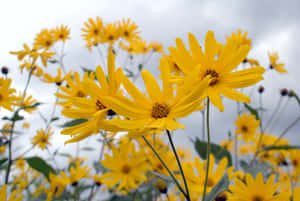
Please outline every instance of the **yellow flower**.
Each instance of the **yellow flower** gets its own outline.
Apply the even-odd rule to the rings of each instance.
[[[198,77],[195,81],[196,83],[209,75],[213,78],[212,79],[206,92],[210,100],[221,112],[225,109],[222,102],[221,95],[236,101],[246,102],[249,103],[251,98],[233,89],[248,87],[264,79],[262,75],[266,70],[262,67],[255,67],[243,70],[232,72],[246,57],[250,49],[250,45],[244,45],[239,43],[238,39],[230,37],[227,38],[227,42],[219,52],[219,46],[212,31],[208,31],[206,35],[204,48],[205,52],[204,54],[197,40],[193,34],[189,33],[189,42],[191,50],[187,50],[182,40],[178,38],[176,40],[176,44],[177,48],[173,47],[169,48],[171,55],[181,70],[183,71],[184,75],[188,75],[198,73]]]
[[[260,120],[256,120],[255,116],[250,114],[247,115],[245,111],[242,116],[238,115],[238,119],[235,122],[236,127],[235,134],[237,135],[241,134],[243,140],[247,143],[248,143],[250,139],[254,139],[257,129],[258,128],[260,124]]]
[[[43,184],[39,185],[39,186],[35,188],[34,193],[33,192],[34,197],[37,197],[38,196],[45,191],[45,186],[46,185]]]
[[[88,93],[89,97],[84,98],[74,97],[71,101],[74,108],[64,109],[62,112],[63,115],[69,118],[76,119],[87,119],[89,120],[81,124],[64,129],[60,134],[71,135],[77,135],[65,143],[67,143],[79,141],[89,136],[94,133],[98,133],[100,128],[99,127],[104,125],[103,121],[107,116],[113,112],[109,106],[105,104],[103,100],[104,96],[115,96],[121,93],[120,86],[120,78],[121,68],[115,69],[115,58],[111,50],[108,56],[108,80],[103,70],[100,65],[96,69],[96,76],[101,86],[101,87],[96,84],[94,80],[87,80],[83,83],[85,91]]]
[[[151,42],[150,41],[149,46],[154,52],[163,53],[163,45],[161,43],[155,42]]]
[[[254,59],[246,58],[246,61],[252,66],[259,66],[259,64],[258,60]]]
[[[92,18],[90,18],[87,20],[89,21],[84,23],[85,27],[85,28],[80,29],[84,32],[81,36],[83,36],[87,44],[86,46],[89,48],[92,46],[97,44],[100,43],[100,39],[103,32],[103,22],[101,18],[99,17],[97,17],[95,22]]]
[[[66,42],[67,39],[70,39],[69,34],[70,36],[70,28],[69,30],[68,26],[61,25],[60,27],[58,26],[54,29],[52,31],[54,39],[54,41],[58,41],[61,40],[62,42]]]
[[[194,163],[192,162],[183,162],[183,164],[182,164],[186,179],[190,192],[192,196],[198,195],[198,197],[202,196],[205,179],[206,165],[207,161],[205,159],[202,163],[198,157],[195,157]],[[205,192],[209,193],[214,186],[218,183],[223,176],[225,172],[227,165],[227,158],[223,158],[219,163],[217,167],[213,167],[215,166],[215,160],[213,155],[210,155],[210,160],[208,176],[207,185],[207,191]],[[183,183],[182,177],[180,175],[179,180]]]
[[[289,152],[289,158],[293,167],[298,174],[300,174],[300,150],[293,150]]]
[[[135,40],[131,41],[131,45],[132,45],[134,49],[133,53],[138,54],[145,54],[149,52],[150,50],[151,52],[151,48],[148,44],[147,46],[147,42],[141,39],[139,40]]]
[[[23,107],[27,107],[32,105],[38,101],[35,99],[33,99],[32,95],[27,96],[27,94],[25,94],[22,101],[21,100],[20,106]],[[34,107],[30,108],[25,108],[24,110],[29,113],[30,113],[36,110],[37,108],[38,107]],[[20,98],[22,99],[22,94],[20,94]]]
[[[230,185],[229,188],[230,193],[228,195],[228,201],[283,201],[289,201],[289,197],[288,194],[284,193],[278,193],[277,191],[279,184],[280,183],[274,183],[275,175],[270,176],[266,183],[264,183],[264,181],[262,173],[261,172],[256,175],[256,180],[253,179],[251,175],[247,174],[246,176],[246,180],[245,184],[242,180],[236,179],[234,185]]]
[[[70,174],[69,178],[65,173],[66,172],[61,171],[60,173],[65,180],[73,186],[76,187],[78,184],[79,180],[83,178],[87,178],[90,171],[90,168],[89,170],[87,165],[81,167],[80,163],[77,162],[75,165],[75,169],[74,166],[71,166],[70,170]]]
[[[100,176],[96,174],[92,176],[93,181],[94,181],[97,186],[101,186],[102,182],[101,176]]]
[[[251,39],[247,38],[248,32],[245,32],[243,35],[242,32],[240,29],[236,32],[238,33],[234,33],[234,31],[231,36],[227,36],[227,40],[230,41],[232,39],[236,41],[237,45],[238,48],[244,45],[252,46],[251,45]]]
[[[89,79],[94,81],[94,77],[92,73],[89,77],[88,72],[85,72],[84,74],[82,82],[80,79],[80,76],[78,72],[76,72],[72,75],[70,74],[65,78],[67,82],[67,86],[61,86],[59,87],[63,93],[56,93],[55,95],[61,99],[63,99],[66,101],[61,101],[57,104],[59,104],[65,107],[70,106],[72,106],[72,98],[76,97],[80,97],[82,98],[87,96],[88,94],[86,90],[84,89],[83,82],[85,82]]]
[[[100,42],[103,43],[109,43],[110,46],[116,41],[119,39],[120,35],[120,30],[118,28],[118,24],[116,23],[106,23],[103,28],[103,32],[101,36]]]
[[[119,30],[120,36],[127,40],[128,41],[137,40],[135,39],[140,39],[140,36],[138,35],[140,32],[141,31],[137,31],[138,27],[136,24],[129,19],[125,20],[126,19],[122,19],[122,21],[119,21]]]
[[[228,150],[229,151],[233,151],[233,142],[234,144],[233,140],[228,140],[230,139],[221,141],[220,146]]]
[[[32,145],[34,146],[38,145],[40,149],[41,148],[43,150],[47,147],[45,146],[51,145],[50,140],[50,139],[54,132],[52,131],[50,127],[49,127],[46,133],[44,130],[45,129],[40,129],[37,131],[37,135],[34,136],[31,140]]]
[[[299,201],[300,199],[300,187],[296,187],[294,188],[293,197],[293,201]]]
[[[15,164],[16,168],[17,168],[24,171],[26,166],[26,161],[23,159],[19,159],[17,160],[16,160]]]
[[[6,146],[4,145],[2,146],[0,146],[0,155],[4,154],[6,149]]]
[[[9,135],[11,128],[11,123],[5,123],[2,128],[2,134],[7,137]]]
[[[19,201],[23,198],[23,195],[19,195],[18,197],[17,192],[18,191],[14,190],[13,191],[9,197],[8,200],[7,199],[7,187],[5,183],[4,185],[2,185],[0,193],[0,201]]]
[[[68,184],[69,180],[67,180],[56,175],[50,172],[49,177],[50,188],[45,189],[45,193],[47,194],[47,200],[45,201],[51,201],[54,196],[57,197],[59,197],[63,192],[65,188]]]
[[[273,69],[274,68],[277,72],[282,73],[287,73],[287,70],[282,67],[286,64],[281,63],[277,63],[277,62],[279,58],[278,54],[277,52],[273,52],[273,53],[268,52],[268,54],[270,62],[270,69]]]
[[[184,129],[184,126],[177,122],[176,119],[185,117],[199,109],[203,99],[201,97],[208,85],[209,79],[205,79],[196,87],[192,86],[192,82],[187,82],[178,88],[176,95],[173,94],[173,87],[170,81],[170,74],[167,60],[161,59],[161,67],[163,84],[163,89],[161,90],[159,85],[154,77],[147,71],[143,71],[141,72],[148,95],[147,97],[133,85],[133,83],[123,74],[122,82],[124,87],[132,98],[132,100],[124,96],[112,97],[103,97],[104,103],[114,111],[126,118],[123,120],[112,120],[111,123],[118,127],[130,130],[142,129],[173,130],[180,128]]]
[[[12,79],[4,79],[0,77],[0,109],[1,107],[3,108],[10,111],[14,111],[13,110],[12,106],[14,106],[18,105],[18,100],[19,102],[20,98],[14,95],[13,95],[16,91],[16,90],[10,87]]]
[[[142,182],[147,180],[147,177],[145,176],[146,172],[150,170],[149,164],[147,162],[143,151],[137,152],[133,143],[123,143],[118,147],[112,146],[112,156],[105,154],[105,159],[100,162],[105,167],[110,170],[110,172],[104,173],[101,178],[104,184],[105,183],[109,189],[117,185],[117,190],[123,192],[127,192],[138,187]]]
[[[24,68],[28,71],[32,70],[32,74],[38,77],[41,77],[44,73],[41,67],[35,64],[29,63],[28,61],[24,61],[24,63],[19,66],[21,70],[21,73],[23,73]]]
[[[64,80],[65,80],[68,75],[64,76],[62,76],[62,72],[61,68],[58,68],[57,71],[57,75],[58,76],[54,77],[49,74],[45,73],[43,76],[42,81],[48,83],[56,83],[59,87]]]
[[[27,122],[23,122],[22,127],[22,128],[26,129],[24,128],[29,129],[30,128],[30,124]]]
[[[55,42],[53,34],[50,30],[46,29],[42,29],[44,30],[41,30],[41,32],[37,34],[35,38],[34,47],[37,47],[39,49],[43,49],[47,50],[53,46]]]
[[[238,170],[234,170],[234,167],[230,166],[232,167],[230,167],[227,169],[227,173],[229,178],[229,181],[233,181],[232,180],[237,178],[238,179],[242,180],[243,181],[245,174],[244,172]]]

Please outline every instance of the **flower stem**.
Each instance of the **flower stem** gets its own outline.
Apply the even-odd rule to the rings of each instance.
[[[209,118],[209,110],[210,102],[208,98],[207,103],[206,121],[207,131],[207,152],[206,167],[206,171],[204,187],[203,192],[202,201],[205,201],[206,191],[207,184],[208,180],[209,167],[210,159],[210,135]]]
[[[148,145],[160,161],[162,164],[166,169],[172,178],[179,189],[184,195],[186,198],[187,196],[187,194],[186,193],[181,186],[174,175],[171,171],[167,166],[165,163],[154,148],[151,144],[145,137],[146,136],[142,136],[147,145]]]
[[[187,196],[186,197],[188,201],[190,201],[190,196],[188,187],[186,179],[181,165],[180,160],[176,151],[176,148],[175,147],[169,131],[170,130],[166,130],[167,132],[168,138],[171,145],[173,151],[176,158],[176,160],[178,164],[180,171],[181,174],[183,179],[186,191]]]

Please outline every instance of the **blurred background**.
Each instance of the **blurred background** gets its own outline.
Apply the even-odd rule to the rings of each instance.
[[[161,1],[155,0],[136,1],[116,0],[92,0],[86,1],[72,0],[53,0],[49,1],[27,0],[11,0],[9,1],[1,1],[0,23],[1,27],[0,47],[0,65],[8,66],[13,77],[17,77],[13,82],[13,86],[21,90],[24,86],[26,77],[20,75],[18,67],[19,63],[15,55],[10,55],[9,51],[21,50],[23,43],[32,43],[35,36],[42,28],[53,28],[62,24],[71,28],[71,40],[66,43],[65,50],[67,54],[65,58],[65,68],[81,71],[81,66],[92,69],[99,65],[100,59],[96,51],[91,53],[84,46],[84,41],[81,37],[81,29],[88,18],[102,17],[105,23],[115,21],[125,18],[129,18],[139,26],[142,38],[148,41],[157,41],[163,44],[165,53],[169,53],[167,47],[175,45],[175,38],[180,37],[187,43],[188,32],[192,32],[203,45],[207,30],[214,31],[217,41],[226,42],[226,36],[240,29],[244,32],[248,30],[248,35],[252,40],[252,49],[248,57],[257,59],[263,67],[269,68],[268,51],[278,51],[280,59],[279,61],[284,63],[288,73],[283,75],[275,71],[267,72],[264,81],[255,86],[255,91],[252,97],[252,106],[258,107],[258,97],[257,88],[261,85],[265,87],[265,91],[263,95],[263,103],[268,112],[262,117],[268,119],[280,96],[280,88],[292,89],[300,95],[299,75],[300,29],[300,1],[296,0],[284,1],[259,1],[247,0],[243,1],[235,0],[222,1],[170,0]],[[229,129],[234,130],[234,122],[237,118],[237,109],[236,104],[228,99],[224,99],[225,112],[221,113],[215,108],[212,109],[212,141],[218,143],[227,137]],[[186,130],[177,130],[174,136],[177,145],[191,146],[190,139],[202,136],[202,117],[199,111],[187,118],[179,121],[186,126]],[[295,119],[299,116],[299,106],[294,98],[288,101],[285,111],[280,114],[280,118],[271,133],[278,135]],[[47,103],[54,102],[55,98],[52,94],[57,90],[41,83],[33,79],[29,93],[41,102]],[[144,68],[158,77],[159,55],[154,55]],[[73,150],[75,144],[62,145],[68,137],[57,135],[51,143],[63,149]],[[299,133],[300,127],[299,123],[285,136],[291,140],[291,144],[299,144],[300,137]],[[36,129],[41,127],[39,115],[31,115],[27,121],[34,122],[28,135],[33,135]],[[45,114],[51,110],[45,105],[40,106]],[[88,143],[92,143],[89,138],[79,143],[83,146]],[[56,70],[49,66],[47,72],[56,74]],[[136,83],[143,88],[142,79],[138,79]],[[245,89],[245,93],[249,93],[250,89]],[[23,145],[30,142],[22,141]]]

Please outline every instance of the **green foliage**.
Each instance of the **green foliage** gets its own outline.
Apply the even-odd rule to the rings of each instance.
[[[220,161],[222,158],[226,157],[228,160],[228,166],[232,166],[232,157],[229,151],[217,144],[211,143],[210,146],[211,154],[213,154],[216,160],[216,161]],[[207,158],[207,142],[201,141],[198,137],[194,143],[195,148],[197,152],[203,160]]]
[[[60,127],[65,128],[75,126],[83,123],[89,120],[85,119],[75,119],[70,121],[69,121],[60,126]]]
[[[247,173],[251,174],[253,178],[254,177],[255,178],[258,173],[261,172],[264,174],[262,175],[267,175],[268,173],[269,167],[267,163],[260,163],[248,164],[246,161],[242,160],[241,159],[240,164],[241,168]]]
[[[263,151],[264,149],[264,151],[277,150],[287,150],[296,149],[300,149],[300,146],[283,145],[282,145],[279,145],[275,146],[268,146],[264,147]]]
[[[9,160],[6,158],[2,158],[4,159],[0,159],[0,169],[3,169],[4,166],[6,162],[7,161]]]
[[[216,184],[212,190],[206,195],[205,201],[211,201],[215,200],[216,197],[221,193],[227,190],[229,185],[229,179],[227,174],[225,174],[218,183],[219,184]]]
[[[32,168],[41,173],[49,180],[49,176],[50,172],[54,174],[55,174],[55,173],[54,169],[41,158],[39,157],[32,157],[28,158],[25,158],[25,161],[26,159],[28,165]]]
[[[260,120],[260,119],[257,109],[252,108],[251,106],[245,103],[244,104],[245,108],[252,114],[256,116],[256,120]]]

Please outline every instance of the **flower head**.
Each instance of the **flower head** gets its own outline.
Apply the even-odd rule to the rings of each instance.
[[[47,147],[45,146],[51,145],[50,140],[50,139],[53,134],[53,130],[52,132],[51,128],[47,128],[49,129],[46,131],[44,129],[40,129],[38,130],[36,135],[32,138],[31,143],[34,145],[32,146],[36,146],[36,145],[43,150]]]
[[[287,70],[282,67],[286,64],[281,63],[278,63],[279,57],[277,52],[272,52],[274,53],[268,52],[268,54],[270,62],[270,67],[271,69],[275,69],[277,72],[282,73],[287,73]]]
[[[256,120],[254,115],[243,113],[243,114],[241,117],[239,114],[237,121],[235,121],[235,126],[236,124],[237,129],[235,132],[236,135],[240,134],[245,142],[248,142],[250,138],[251,139],[255,138],[256,131],[260,124],[260,120]]]

